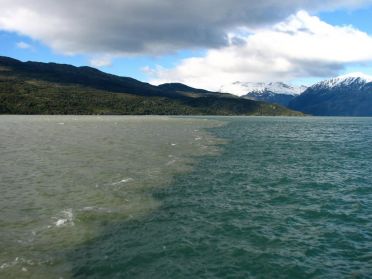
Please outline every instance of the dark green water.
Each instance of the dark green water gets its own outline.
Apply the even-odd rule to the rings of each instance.
[[[210,119],[225,122],[224,126],[208,128],[209,133],[228,142],[220,146],[220,154],[205,153],[201,147],[184,146],[187,150],[205,155],[187,163],[193,166],[186,171],[174,170],[173,180],[166,179],[168,187],[142,188],[141,192],[151,196],[151,202],[146,200],[146,212],[135,218],[116,218],[100,216],[106,221],[95,235],[83,241],[76,241],[60,252],[53,252],[58,261],[45,262],[49,269],[55,269],[66,277],[79,278],[372,278],[372,118],[233,118],[223,117]],[[194,122],[187,130],[181,129],[184,133],[181,137],[173,136],[172,141],[184,139],[186,145],[187,134],[199,130],[202,125],[196,119],[188,118]],[[85,218],[85,214],[76,216],[75,224]],[[177,129],[186,123],[174,119]],[[154,163],[159,165],[162,157],[158,154]],[[186,156],[184,152],[179,151],[178,157]],[[115,198],[116,208],[121,203]],[[211,138],[210,145],[218,143]]]

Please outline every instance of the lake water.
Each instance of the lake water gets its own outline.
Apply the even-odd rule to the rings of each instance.
[[[256,278],[370,278],[372,274],[372,118],[358,118],[184,117],[12,116],[0,116],[0,278]]]

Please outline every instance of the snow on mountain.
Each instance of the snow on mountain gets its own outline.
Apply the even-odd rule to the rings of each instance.
[[[237,95],[246,95],[252,93],[256,95],[260,93],[266,93],[264,94],[271,93],[277,94],[294,95],[298,95],[305,91],[307,87],[303,86],[298,87],[292,86],[282,82],[271,82],[267,83],[263,82],[235,82],[229,85],[222,86],[220,90],[222,92],[229,92],[233,93]]]
[[[304,86],[298,87],[291,86],[282,82],[276,82],[264,83],[262,82],[258,83],[248,82],[238,84],[243,88],[243,90],[247,93],[241,97],[245,98],[258,101],[262,101],[270,103],[275,103],[283,106],[287,106],[291,100],[307,89]]]
[[[371,76],[361,73],[355,72],[357,73],[351,73],[333,78],[319,82],[310,87],[310,88],[318,90],[323,89],[328,89],[347,88],[360,89],[367,84],[367,83],[372,82],[372,76]]]
[[[269,83],[244,83],[244,85],[248,90],[249,88],[248,93],[251,92],[270,92],[278,94],[293,95],[298,95],[305,91],[307,87],[303,86],[295,87],[282,82],[271,82]]]
[[[372,77],[361,73],[352,73],[323,81],[322,81],[310,87],[302,94],[291,100],[288,104],[289,108],[303,112],[307,114],[322,116],[372,116]]]
[[[235,82],[221,86],[219,91],[222,92],[231,93],[239,96],[248,97],[253,97],[259,100],[259,96],[265,97],[277,95],[289,95],[295,97],[305,92],[309,88],[316,90],[343,89],[362,89],[367,83],[369,87],[372,87],[372,77],[363,73],[356,72],[321,81],[309,87],[303,86],[294,86],[281,82]]]

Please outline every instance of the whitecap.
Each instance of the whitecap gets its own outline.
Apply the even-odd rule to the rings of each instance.
[[[54,224],[58,227],[66,226],[68,225],[73,226],[74,224],[73,219],[74,221],[74,216],[72,210],[73,209],[67,209],[62,211],[63,218],[59,218]]]
[[[113,211],[109,208],[105,208],[92,206],[88,206],[78,210],[78,211],[82,212],[81,211],[85,212],[89,211],[89,212],[93,211],[94,212],[99,212],[110,213]]]
[[[10,265],[7,263],[3,263],[5,264],[0,265],[0,269],[4,269],[9,267]]]
[[[172,164],[176,163],[176,160],[174,159],[175,160],[171,160],[166,163],[166,166],[172,165]]]
[[[133,178],[127,178],[123,179],[120,181],[112,183],[110,184],[114,186],[115,185],[122,184],[123,183],[127,183],[134,180]]]
[[[65,225],[68,221],[67,219],[60,219],[55,223],[57,227]]]
[[[10,268],[15,266],[19,264],[19,263],[21,264],[32,265],[30,266],[34,265],[34,262],[21,257],[16,257],[12,262],[4,263],[0,265],[0,270]],[[22,270],[23,272],[23,269]]]

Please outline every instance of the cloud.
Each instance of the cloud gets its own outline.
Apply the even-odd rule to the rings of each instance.
[[[111,66],[112,64],[112,57],[109,55],[100,55],[102,56],[97,56],[91,59],[90,61],[90,65],[93,67],[98,67],[96,68]]]
[[[113,0],[109,1],[95,0],[66,0],[62,1],[40,0],[0,0],[0,29],[19,33],[41,41],[61,53],[70,54],[82,53],[86,54],[107,53],[114,55],[153,54],[163,54],[182,49],[197,48],[213,48],[227,46],[229,41],[228,33],[237,28],[242,27],[254,28],[277,22],[301,9],[313,11],[336,9],[342,7],[357,7],[361,5],[371,4],[372,0],[263,0],[259,1],[253,0],[160,0]]]
[[[17,43],[16,42],[16,47],[22,49],[31,49],[32,47],[31,45],[22,41],[21,41]]]
[[[209,50],[205,56],[188,58],[181,61],[176,67],[168,69],[160,67],[146,70],[153,78],[152,83],[181,82],[197,87],[207,88],[211,90],[221,90],[235,93],[239,95],[244,93],[236,82],[261,81],[289,81],[297,78],[312,77],[326,77],[335,75],[347,65],[361,63],[372,62],[372,37],[350,26],[333,26],[322,21],[318,17],[310,16],[306,11],[300,11],[294,15],[270,28],[259,28],[249,35],[230,34],[230,38],[237,36],[245,43],[234,44],[231,40],[229,46],[218,49]]]

